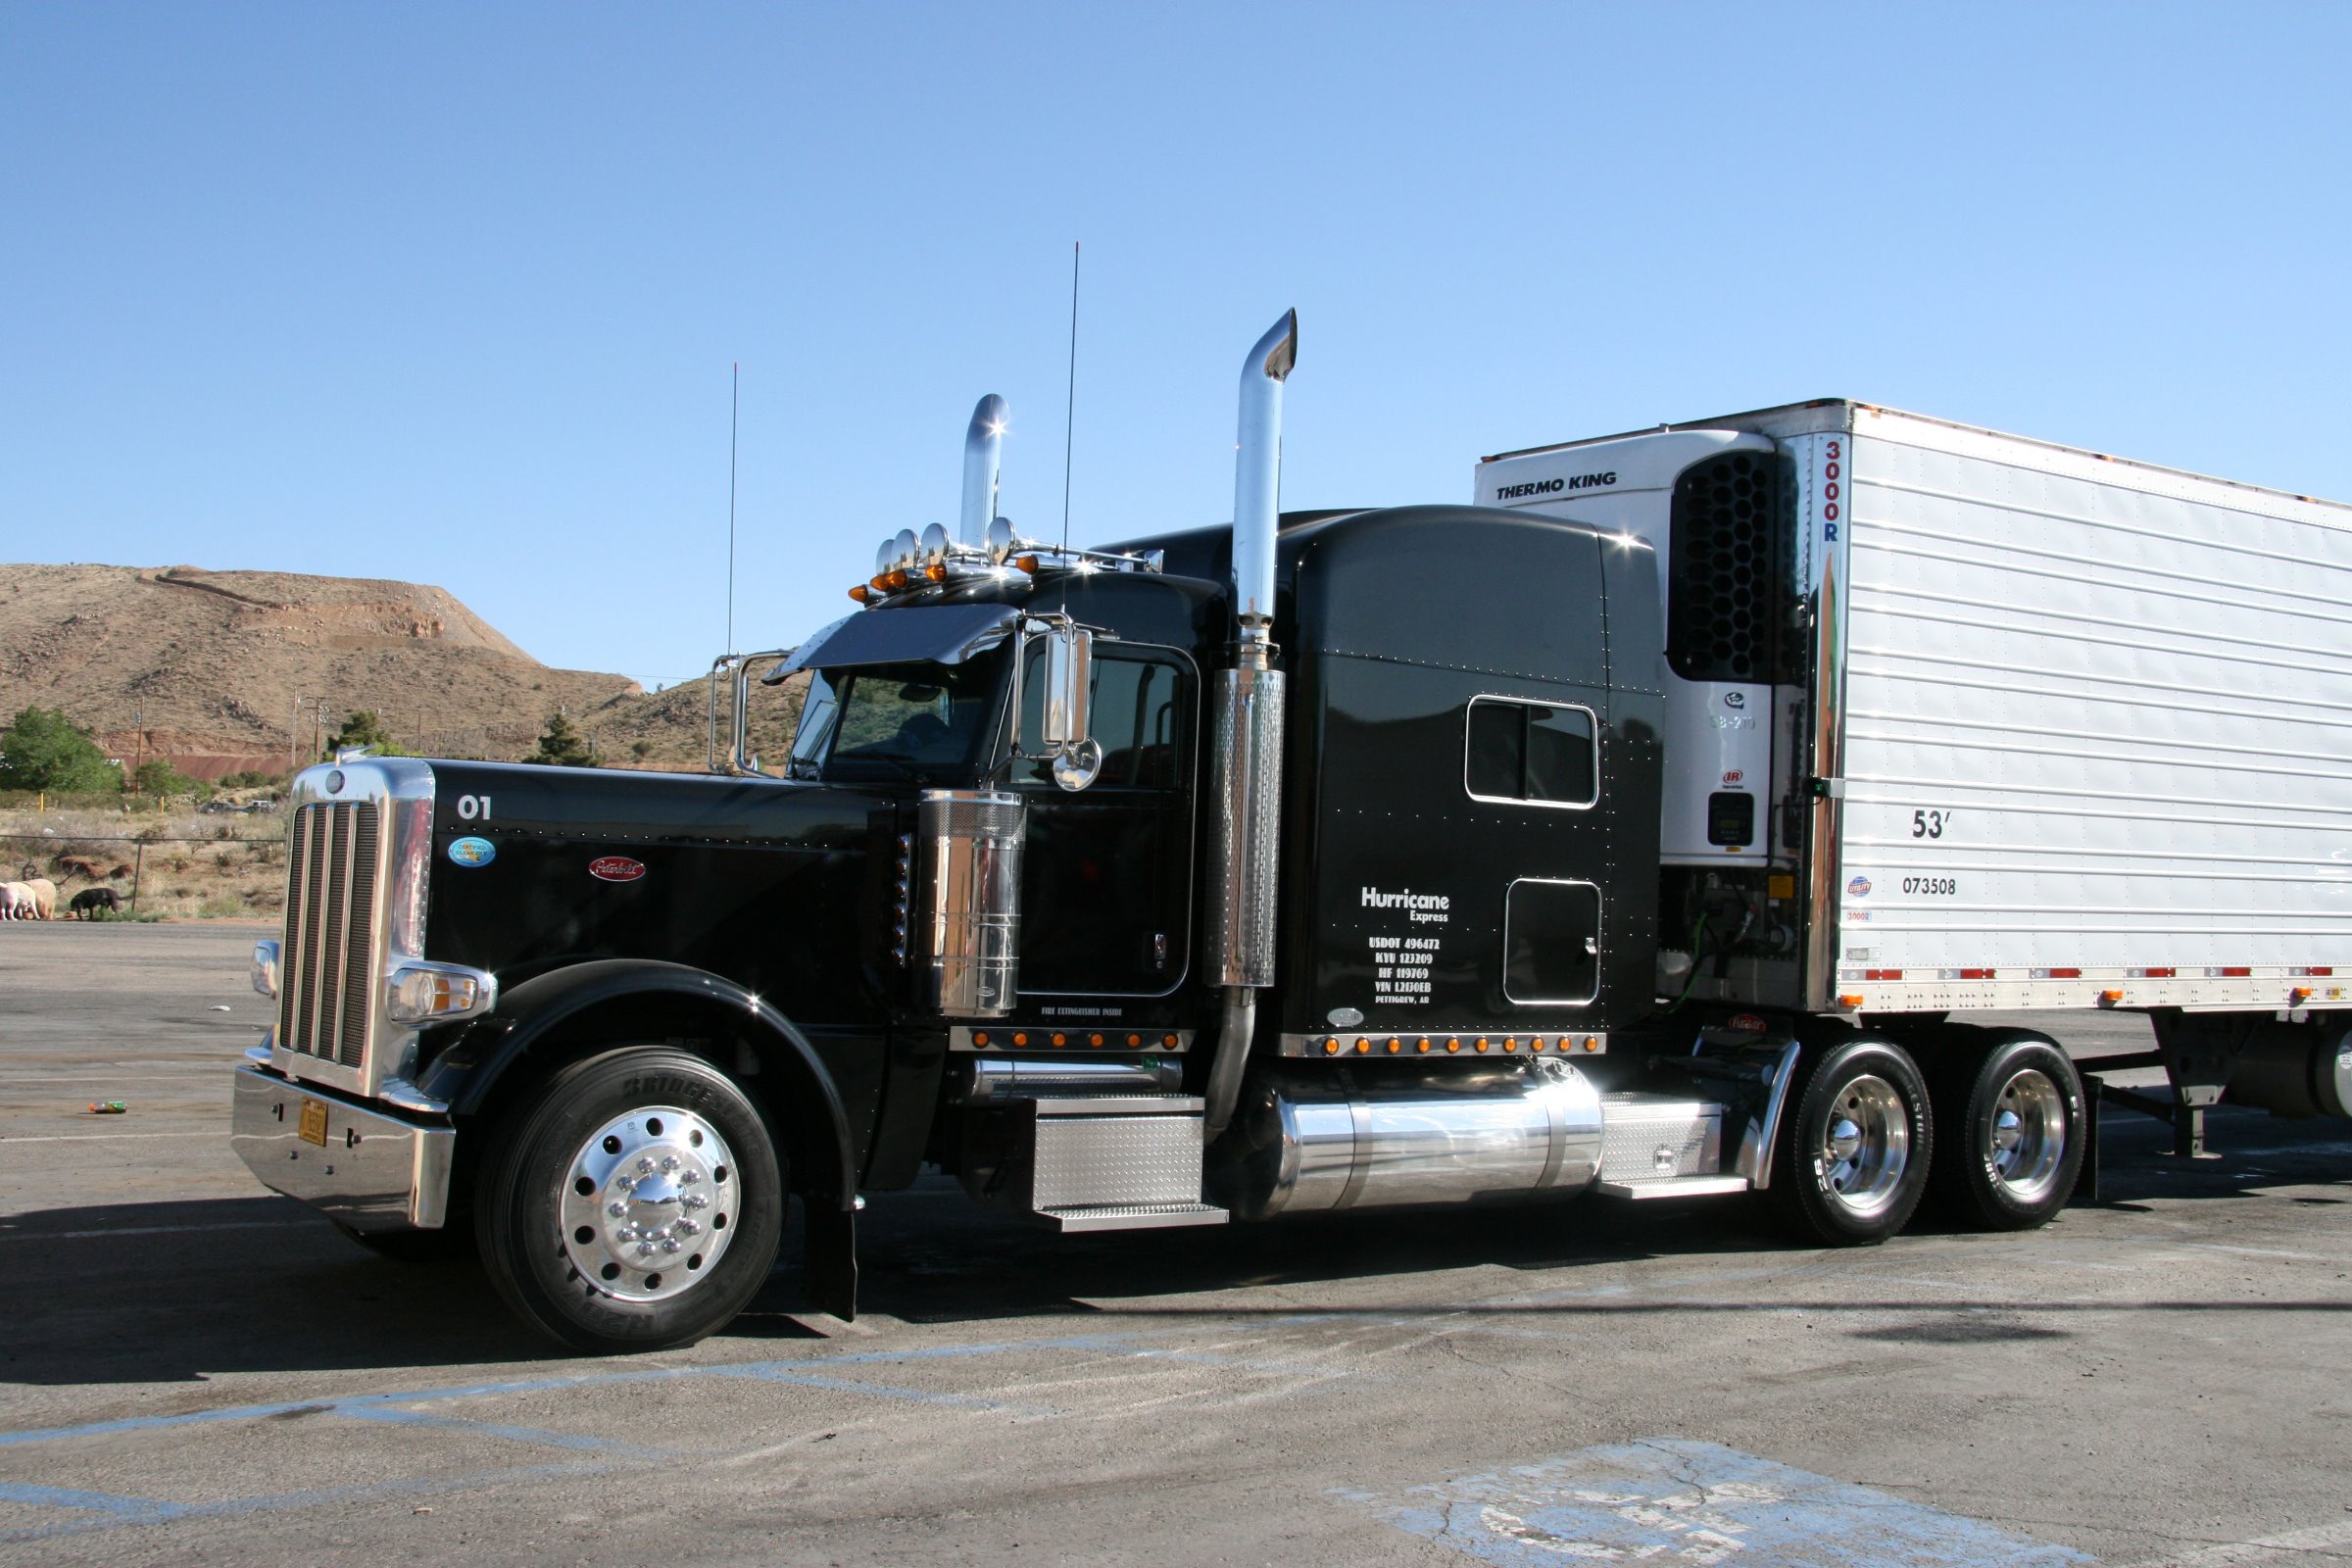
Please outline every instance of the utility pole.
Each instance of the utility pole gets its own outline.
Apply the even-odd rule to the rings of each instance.
[[[299,694],[295,698],[289,723],[289,779],[299,770],[297,731],[304,706],[311,699]]]
[[[143,719],[143,700],[134,704],[134,730],[136,734],[134,745],[134,766],[132,770],[131,783],[135,786],[139,769],[143,764],[144,738]]]

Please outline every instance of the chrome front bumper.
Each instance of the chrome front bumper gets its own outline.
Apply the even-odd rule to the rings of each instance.
[[[248,1065],[236,1069],[231,1140],[236,1151],[266,1186],[317,1207],[356,1231],[369,1232],[444,1226],[456,1132],[448,1127],[421,1126],[381,1113],[347,1097]]]

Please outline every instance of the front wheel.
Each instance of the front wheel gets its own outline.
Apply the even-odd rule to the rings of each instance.
[[[2043,1036],[1997,1036],[1953,1058],[1953,1069],[1938,1100],[1938,1145],[1936,1179],[1939,1202],[1966,1223],[1993,1230],[2026,1230],[2047,1223],[2069,1201],[2083,1156],[2084,1100],[2081,1078],[2063,1050]]]
[[[693,1344],[729,1322],[764,1284],[777,1252],[785,1210],[785,1166],[764,1118],[731,1079],[699,1057],[668,1049],[628,1048],[588,1058],[562,1069],[510,1118],[492,1152],[476,1209],[482,1260],[500,1295],[529,1323],[569,1348],[602,1352],[659,1349]]]
[[[1921,1073],[1908,1054],[1889,1042],[1854,1038],[1829,1049],[1807,1076],[1783,1126],[1769,1197],[1784,1226],[1794,1239],[1816,1246],[1875,1245],[1899,1232],[1919,1204],[1928,1177],[1934,1136],[1929,1098]]]

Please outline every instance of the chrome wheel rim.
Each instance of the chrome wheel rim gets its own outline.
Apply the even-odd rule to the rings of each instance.
[[[1879,1076],[1866,1074],[1849,1081],[1839,1091],[1825,1124],[1818,1163],[1824,1195],[1855,1218],[1873,1218],[1893,1203],[1909,1164],[1909,1117],[1903,1099],[1891,1084]]]
[[[2065,1152],[2068,1128],[2065,1102],[2054,1080],[2037,1069],[2025,1068],[2008,1077],[1985,1114],[1985,1165],[1993,1181],[2019,1203],[2032,1204],[2046,1200],[2055,1187]]]
[[[566,1166],[561,1212],[564,1250],[581,1279],[603,1294],[625,1300],[658,1301],[684,1294],[709,1275],[732,1239],[740,1179],[732,1152],[712,1122],[683,1108],[665,1105],[634,1108],[595,1131]]]

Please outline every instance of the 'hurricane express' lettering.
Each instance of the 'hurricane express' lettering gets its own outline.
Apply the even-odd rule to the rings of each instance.
[[[1372,908],[1401,908],[1419,910],[1449,910],[1449,896],[1417,894],[1407,890],[1396,893],[1386,893],[1371,887],[1361,887],[1360,891],[1361,906]]]
[[[1612,486],[1618,481],[1614,470],[1497,486],[1494,499],[1501,501],[1540,495]]]

